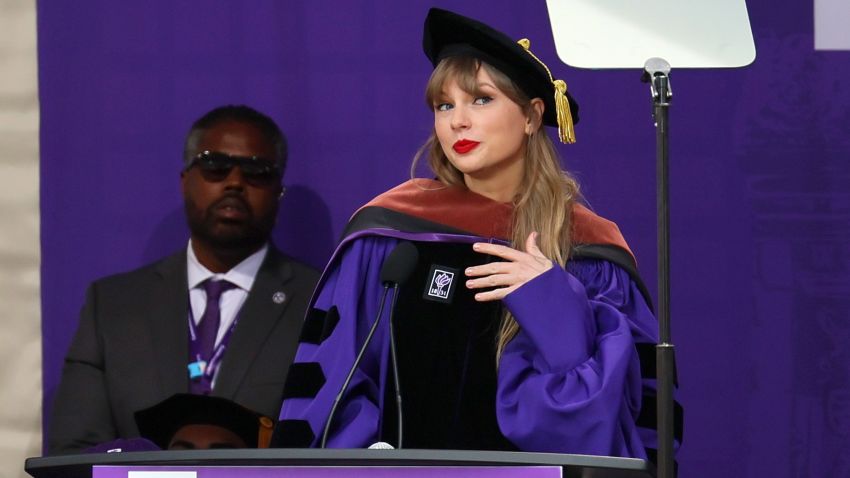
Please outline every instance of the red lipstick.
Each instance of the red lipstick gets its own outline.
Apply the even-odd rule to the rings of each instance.
[[[465,139],[457,141],[458,142],[454,143],[453,148],[457,153],[461,154],[465,154],[471,151],[477,147],[481,143],[479,142]]]

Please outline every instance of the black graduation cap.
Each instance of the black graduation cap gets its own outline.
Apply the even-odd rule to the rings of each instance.
[[[558,127],[561,141],[565,143],[575,143],[573,124],[578,122],[578,104],[567,91],[565,81],[554,79],[546,65],[530,51],[530,41],[526,39],[515,41],[506,35],[478,21],[443,9],[431,8],[426,18],[423,36],[423,49],[434,67],[444,58],[463,55],[479,59],[489,64],[509,77],[531,98],[541,98],[545,104],[543,121],[546,125]]]
[[[266,446],[273,427],[273,420],[225,398],[181,393],[174,395],[152,407],[135,412],[134,417],[142,437],[152,441],[163,449],[167,449],[170,441],[177,431],[185,425],[202,424],[219,426],[231,431],[243,439],[249,448],[256,448],[260,445]]]

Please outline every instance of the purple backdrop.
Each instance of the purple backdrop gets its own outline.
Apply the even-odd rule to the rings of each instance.
[[[619,223],[638,257],[648,283],[655,289],[654,130],[651,123],[649,91],[636,71],[581,71],[557,64],[544,1],[448,1],[176,2],[165,0],[134,3],[94,0],[86,2],[38,2],[38,26],[41,108],[41,154],[42,268],[45,406],[49,406],[88,282],[100,276],[130,269],[185,246],[187,237],[178,185],[182,139],[191,121],[207,110],[223,103],[248,103],[274,116],[290,139],[289,191],[275,236],[286,251],[317,266],[323,264],[350,212],[375,194],[407,178],[411,156],[430,132],[432,117],[423,104],[423,88],[430,70],[420,48],[421,25],[429,5],[440,6],[482,19],[517,37],[529,36],[534,49],[570,86],[583,107],[577,145],[561,148],[568,167],[576,172],[594,209]],[[758,54],[755,64],[742,70],[674,71],[671,151],[672,311],[683,402],[687,410],[685,445],[679,457],[684,476],[846,476],[850,471],[850,223],[850,60],[850,52],[814,52],[812,1],[758,0],[749,5]]]

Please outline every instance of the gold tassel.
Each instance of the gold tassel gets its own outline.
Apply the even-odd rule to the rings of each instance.
[[[517,41],[518,44],[523,47],[525,51],[545,69],[555,90],[554,97],[556,109],[556,116],[558,125],[560,141],[565,144],[572,144],[576,142],[573,120],[570,109],[569,101],[566,95],[567,87],[566,83],[562,80],[555,80],[547,66],[535,55],[530,50],[530,40],[524,38]]]
[[[567,87],[566,83],[562,80],[554,80],[553,84],[555,88],[555,101],[560,141],[565,144],[572,144],[576,142],[575,136],[574,125],[570,108],[569,101],[566,95]]]
[[[273,432],[274,425],[271,419],[265,416],[261,416],[259,419],[258,444],[257,448],[268,448],[270,444]]]

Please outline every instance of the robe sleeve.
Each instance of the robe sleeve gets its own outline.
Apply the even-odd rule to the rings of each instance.
[[[507,296],[503,302],[520,324],[520,332],[507,344],[499,363],[497,402],[497,416],[501,430],[520,450],[647,458],[636,422],[641,406],[642,382],[635,342],[655,342],[656,319],[627,272],[610,262],[598,260],[578,260],[570,263],[567,271],[557,265]]]
[[[382,262],[397,243],[394,239],[382,237],[368,237],[355,240],[347,246],[325,272],[307,318],[301,340],[293,365],[295,369],[303,370],[310,380],[293,380],[294,387],[287,383],[280,418],[285,427],[299,421],[301,426],[293,428],[302,431],[309,425],[310,440],[302,442],[314,447],[319,446],[324,427],[334,399],[340,391],[347,374],[376,317],[383,289],[379,277]],[[388,349],[387,332],[389,306],[385,306],[379,326],[335,413],[327,445],[333,448],[353,448],[366,447],[376,440],[380,424],[380,408],[383,394],[381,377],[385,377]],[[302,390],[299,383],[321,384],[318,390]],[[316,370],[320,371],[317,379],[313,376]]]

